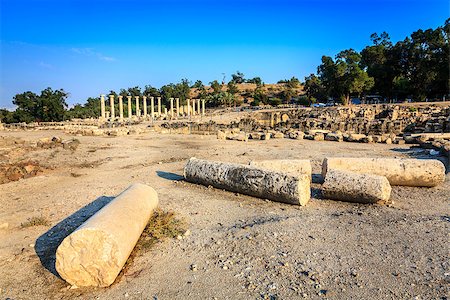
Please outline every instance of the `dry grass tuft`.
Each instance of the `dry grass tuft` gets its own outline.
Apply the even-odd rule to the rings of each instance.
[[[45,217],[41,216],[33,216],[35,217],[28,218],[27,222],[21,223],[21,228],[26,228],[36,226],[49,226],[50,224],[50,223]]]
[[[174,238],[185,233],[187,225],[185,221],[177,218],[174,212],[170,211],[164,211],[160,209],[157,209],[144,230],[137,244],[137,247],[141,247],[142,249],[146,249],[150,247],[159,240],[166,238]]]

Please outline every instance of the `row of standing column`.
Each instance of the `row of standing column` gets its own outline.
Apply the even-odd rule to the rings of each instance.
[[[187,105],[180,106],[180,102],[179,98],[170,98],[170,116],[173,117],[199,115],[197,114],[205,115],[205,99],[187,99]],[[150,117],[154,118],[162,116],[161,97],[157,97],[157,112],[155,112],[155,108],[154,97],[149,97],[150,103]],[[113,119],[115,119],[115,95],[109,95],[110,109],[109,116]],[[105,101],[105,95],[100,95],[101,109],[101,118],[105,119],[107,116]],[[124,119],[123,108],[123,96],[118,96],[119,106],[119,118]],[[139,107],[139,96],[135,96],[135,116],[140,117],[141,115],[141,111]],[[133,117],[131,104],[132,96],[127,96],[128,114],[128,118]],[[143,104],[143,117],[147,117],[147,96],[142,96]],[[165,108],[165,115],[168,115],[167,108]],[[176,107],[174,107],[174,99],[176,103]]]

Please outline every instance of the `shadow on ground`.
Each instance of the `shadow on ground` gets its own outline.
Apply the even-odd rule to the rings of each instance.
[[[160,177],[169,180],[179,181],[184,179],[184,177],[180,175],[173,173],[161,171],[156,171],[156,174]]]
[[[57,224],[38,238],[35,244],[35,251],[44,267],[57,277],[60,277],[55,268],[56,256],[56,250],[65,238],[89,218],[111,201],[115,197],[110,197],[102,196],[79,210]]]
[[[317,174],[313,173],[312,176],[312,183],[314,183],[323,184],[324,180],[323,176],[321,175],[323,174]]]

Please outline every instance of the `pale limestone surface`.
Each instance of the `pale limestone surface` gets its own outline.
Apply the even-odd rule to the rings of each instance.
[[[353,172],[332,169],[327,172],[324,183],[322,186],[323,194],[326,198],[351,202],[366,203],[375,203],[379,201],[386,201],[390,199],[391,187],[386,177],[377,175],[355,173]]]
[[[363,173],[384,176],[388,179],[391,185],[414,186],[432,187],[443,183],[445,179],[445,166],[438,160],[429,159],[423,160],[416,159],[378,158],[325,158],[322,165],[322,176],[325,177],[329,169],[334,169],[345,170],[358,173]]]
[[[144,184],[133,184],[79,227],[73,233],[66,237],[58,248],[56,254],[56,269],[61,277],[73,286],[90,286],[105,287],[112,284],[128,258],[158,203],[158,195],[154,189]]]
[[[308,175],[310,179],[312,175],[312,169],[310,160],[304,159],[291,159],[293,160],[285,159],[280,159],[276,160],[271,160],[251,161],[248,165],[256,167],[266,169],[278,172],[282,172],[294,176],[298,176],[304,174]]]
[[[191,158],[187,163],[184,169],[184,176],[187,181],[208,186],[210,185],[218,188],[253,196],[291,204],[304,205],[309,201],[311,195],[310,188],[310,178],[305,174],[294,177],[285,173],[275,172],[246,165],[218,162]]]

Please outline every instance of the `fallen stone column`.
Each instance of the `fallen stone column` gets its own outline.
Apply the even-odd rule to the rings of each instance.
[[[158,195],[154,189],[144,184],[133,184],[79,227],[73,233],[66,237],[56,251],[56,269],[61,277],[69,283],[76,286],[92,286],[105,287],[112,284],[128,258],[158,203]]]
[[[279,159],[277,160],[273,160],[251,161],[248,165],[253,166],[259,168],[266,169],[278,172],[286,173],[293,176],[297,176],[303,174],[307,174],[311,180],[312,173],[312,169],[310,160],[302,159],[294,159],[290,160],[286,159]]]
[[[344,170],[352,172],[378,175],[387,177],[391,185],[416,186],[431,187],[436,186],[444,182],[445,178],[445,167],[442,162],[435,160],[401,159],[389,158],[325,158],[322,165],[322,176],[325,178],[328,171],[332,169]]]
[[[339,170],[329,170],[326,175],[324,183],[322,186],[323,190],[323,194],[325,198],[352,202],[365,203],[375,203],[379,201],[386,201],[390,199],[391,187],[387,178],[383,176],[367,174],[362,174]]]
[[[244,165],[203,160],[194,158],[190,158],[184,169],[184,176],[187,181],[208,186],[210,185],[218,188],[253,196],[291,204],[304,205],[310,200],[310,178],[306,175],[293,176],[283,173],[266,170]]]

